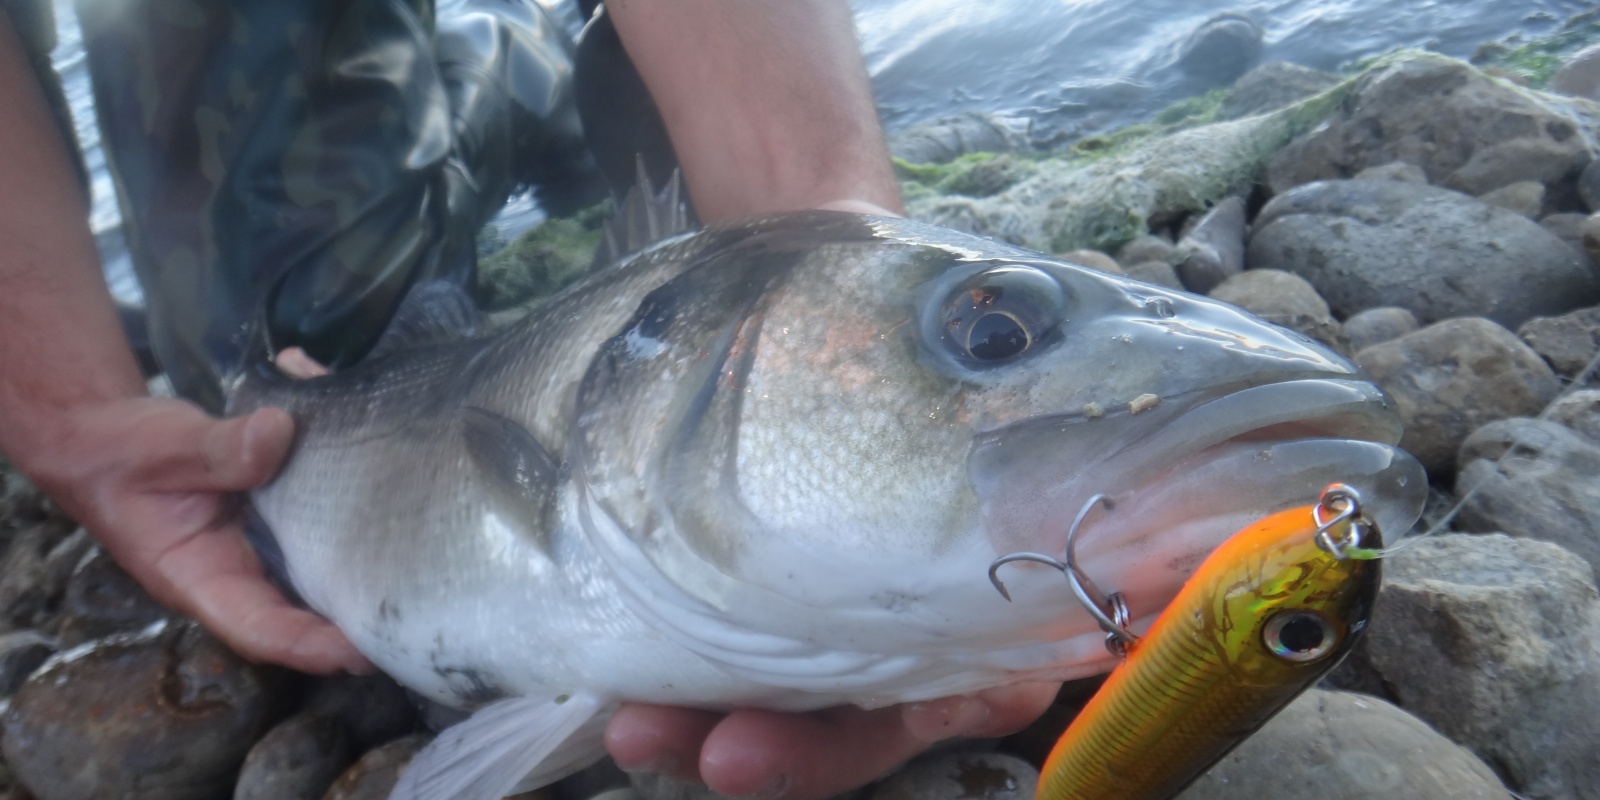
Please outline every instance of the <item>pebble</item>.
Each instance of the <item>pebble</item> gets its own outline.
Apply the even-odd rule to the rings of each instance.
[[[171,614],[141,587],[107,554],[97,547],[75,567],[66,584],[63,608],[62,643],[68,647],[115,633],[141,630]]]
[[[251,748],[242,765],[233,795],[233,800],[319,800],[354,759],[349,738],[337,721],[319,714],[299,714],[276,725]]]
[[[1177,800],[1238,800],[1242,798],[1403,798],[1407,800],[1503,800],[1508,796],[1498,778],[1479,758],[1439,734],[1421,720],[1378,698],[1345,692],[1312,689],[1306,692],[1177,796]]]
[[[1129,277],[1167,288],[1183,291],[1184,287],[1173,264],[1163,261],[1144,261],[1135,263],[1124,268],[1125,274]]]
[[[1268,321],[1300,332],[1341,352],[1350,348],[1339,323],[1334,320],[1327,304],[1307,281],[1297,275],[1273,269],[1253,269],[1230,277],[1210,292],[1211,297],[1240,307]]]
[[[1568,379],[1575,379],[1600,357],[1600,307],[1591,307],[1553,317],[1536,317],[1522,324],[1517,330],[1518,335],[1536,352],[1548,362],[1557,373]],[[1589,383],[1600,384],[1600,374],[1589,375]]]
[[[1584,245],[1583,229],[1589,215],[1564,212],[1549,214],[1539,220],[1541,226],[1566,243],[1579,255],[1581,261],[1595,274],[1600,274],[1600,269],[1590,257]]]
[[[1175,264],[1180,258],[1176,245],[1167,239],[1153,234],[1146,234],[1130,241],[1119,249],[1115,255],[1115,260],[1120,264],[1135,264],[1151,261]]]
[[[1600,301],[1600,280],[1565,243],[1528,218],[1446,189],[1392,181],[1334,180],[1307,184],[1272,199],[1257,217],[1247,252],[1247,266],[1283,269],[1306,277],[1341,317],[1377,306],[1399,306],[1411,310],[1423,324],[1453,317],[1484,316],[1512,328],[1534,316],[1558,314]]]
[[[1283,61],[1269,61],[1256,66],[1237,80],[1216,114],[1219,120],[1229,120],[1272,111],[1289,105],[1331,88],[1339,83],[1339,76]]]
[[[1415,316],[1407,309],[1389,306],[1368,309],[1355,314],[1344,321],[1343,329],[1352,350],[1357,352],[1370,346],[1395,339],[1419,329],[1419,324]]]
[[[1455,525],[1465,531],[1500,531],[1514,536],[1554,542],[1589,561],[1600,579],[1600,442],[1553,421],[1518,418],[1492,422],[1475,431],[1461,446],[1460,462],[1464,465],[1457,479],[1457,492],[1467,499]]]
[[[1180,279],[1188,290],[1200,294],[1208,293],[1219,284],[1243,271],[1246,222],[1244,198],[1234,196],[1222,200],[1201,217],[1193,230],[1186,234],[1176,247],[1181,259],[1175,266]]]
[[[1588,563],[1557,545],[1498,534],[1445,534],[1421,540],[1385,562],[1385,581],[1366,639],[1360,646],[1399,705],[1496,767],[1508,787],[1529,797],[1592,800],[1600,796],[1600,717],[1593,710],[1600,707],[1600,601]]]
[[[1460,442],[1480,426],[1495,419],[1536,415],[1556,396],[1560,386],[1548,365],[1511,332],[1481,317],[1447,320],[1359,351],[1354,358],[1370,377],[1394,398],[1406,429],[1399,446],[1418,458],[1436,480],[1452,475]]]
[[[1533,220],[1540,218],[1545,202],[1545,185],[1537,181],[1519,181],[1479,195],[1479,200],[1487,204],[1503,208]]]
[[[1565,426],[1600,443],[1600,389],[1587,389],[1567,393],[1551,404],[1544,414],[1546,419]]]
[[[1547,90],[1592,100],[1600,100],[1600,45],[1595,45],[1584,49],[1569,57],[1549,80]]]
[[[58,656],[32,675],[18,690],[1,720],[4,757],[21,783],[40,800],[91,800],[110,797],[135,800],[211,800],[230,791],[240,762],[264,727],[276,698],[277,672],[246,663],[201,629],[189,624],[159,623],[140,635],[108,638]]]
[[[915,760],[899,770],[881,784],[872,794],[870,800],[1033,800],[1039,779],[1039,770],[1029,763],[1015,756],[992,752],[959,751],[932,753]]]
[[[1093,250],[1076,250],[1056,256],[1061,260],[1089,267],[1104,272],[1116,274],[1123,274],[1123,269],[1113,257],[1102,252]]]
[[[1417,184],[1428,184],[1427,174],[1419,166],[1403,161],[1393,161],[1388,163],[1365,168],[1356,173],[1353,177],[1357,179],[1374,180],[1389,180]]]
[[[30,628],[51,632],[57,624],[58,613],[69,577],[76,566],[95,545],[86,532],[67,521],[48,517],[40,521],[22,524],[15,530],[0,566],[0,613],[10,628]]]
[[[416,754],[430,741],[431,736],[417,734],[395,740],[369,751],[342,773],[323,796],[323,800],[386,800],[398,781],[402,772]]]
[[[1580,173],[1576,187],[1581,200],[1590,212],[1600,211],[1600,159],[1590,162]]]

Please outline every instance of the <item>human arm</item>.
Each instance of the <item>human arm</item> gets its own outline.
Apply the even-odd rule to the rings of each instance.
[[[0,315],[0,451],[96,537],[126,570],[161,602],[200,621],[242,655],[319,672],[371,668],[330,623],[290,605],[266,582],[242,534],[230,495],[269,479],[284,458],[293,434],[292,421],[280,410],[263,410],[244,418],[218,422],[184,401],[149,397],[119,324],[101,274],[98,255],[86,222],[86,204],[71,162],[8,16],[0,11],[0,141]]]

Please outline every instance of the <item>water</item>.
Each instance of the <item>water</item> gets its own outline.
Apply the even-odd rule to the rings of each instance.
[[[1201,23],[1223,10],[1247,13],[1266,29],[1264,60],[1283,60],[1329,71],[1396,47],[1420,47],[1465,59],[1481,43],[1515,34],[1534,36],[1550,32],[1571,15],[1597,7],[1595,0],[1258,0],[1225,6],[1190,0],[854,0],[857,24],[886,129],[893,131],[922,120],[965,110],[1001,112],[1034,119],[1036,136],[1060,140],[1136,121],[1194,90],[1171,65],[1179,44]],[[120,236],[117,209],[95,126],[81,43],[70,2],[56,0],[61,41],[53,57],[63,76],[94,187],[91,224],[101,245],[113,294],[126,301],[138,303],[139,295]],[[526,196],[513,199],[496,223],[508,239],[544,217]],[[539,0],[571,27],[578,21],[572,0]]]

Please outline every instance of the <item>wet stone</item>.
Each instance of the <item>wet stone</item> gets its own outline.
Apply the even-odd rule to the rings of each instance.
[[[1416,457],[1437,480],[1453,475],[1460,442],[1470,433],[1491,420],[1538,415],[1559,391],[1559,384],[1551,368],[1511,332],[1481,317],[1447,320],[1358,352],[1354,360],[1395,400],[1406,429],[1399,446]]]
[[[1360,646],[1398,704],[1494,767],[1509,788],[1531,798],[1600,799],[1600,717],[1593,710],[1600,707],[1600,599],[1588,563],[1555,544],[1494,534],[1446,534],[1423,539],[1386,561],[1384,583],[1367,636]]]
[[[68,647],[115,633],[138,631],[161,619],[167,618],[171,614],[157,602],[102,550],[95,548],[73,571],[67,582],[63,605],[65,617],[62,630],[62,643]]]
[[[1404,798],[1408,800],[1502,800],[1508,796],[1498,778],[1481,760],[1432,729],[1425,723],[1382,699],[1350,693],[1312,689],[1298,698],[1178,796],[1178,800],[1236,800],[1240,798]]]
[[[1555,317],[1535,317],[1519,327],[1517,333],[1530,347],[1547,361],[1558,374],[1570,379],[1576,378],[1600,356],[1600,307],[1591,307]],[[1600,374],[1592,374],[1586,383],[1600,386]]]
[[[1352,350],[1357,352],[1370,346],[1395,339],[1417,330],[1419,326],[1415,316],[1408,310],[1397,307],[1379,307],[1365,310],[1351,316],[1345,320],[1343,328]]]
[[[1224,199],[1200,218],[1194,229],[1185,235],[1177,246],[1181,260],[1176,264],[1177,274],[1190,292],[1207,293],[1224,281],[1242,272],[1244,265],[1244,244],[1246,224],[1245,206],[1242,198],[1235,196]]]
[[[1160,236],[1148,234],[1134,239],[1121,247],[1115,255],[1116,261],[1122,265],[1135,264],[1151,261],[1175,264],[1180,258],[1175,244]]]
[[[1547,90],[1592,100],[1600,100],[1600,45],[1595,45],[1584,49],[1569,57],[1551,78],[1547,85]]]
[[[17,691],[26,679],[46,661],[58,649],[56,640],[34,630],[19,630],[0,635],[0,697],[9,697]]]
[[[274,702],[277,672],[242,661],[197,626],[164,622],[141,634],[108,638],[65,653],[48,662],[22,685],[3,716],[3,754],[20,782],[41,800],[71,800],[113,797],[129,800],[207,800],[228,794],[245,753],[263,729]]]
[[[1167,288],[1183,291],[1184,287],[1173,264],[1161,261],[1143,261],[1125,267],[1124,273],[1129,277]]]
[[[1201,24],[1179,47],[1176,61],[1179,68],[1210,85],[1221,86],[1233,83],[1255,65],[1260,56],[1263,44],[1264,32],[1261,26],[1247,15],[1231,12],[1226,12],[1215,16]]]
[[[233,800],[318,800],[355,758],[348,738],[338,721],[318,714],[300,714],[276,725],[251,748],[244,761],[233,794]]]
[[[1210,292],[1212,298],[1236,305],[1270,322],[1295,330],[1342,352],[1348,351],[1349,345],[1338,322],[1333,319],[1327,304],[1308,282],[1296,275],[1274,269],[1252,269],[1229,278]]]
[[[909,763],[887,779],[872,793],[871,800],[1030,800],[1034,797],[1039,779],[1039,771],[1022,759],[1007,754],[956,751],[928,754]]]
[[[4,623],[11,628],[33,628],[45,631],[53,630],[57,622],[68,579],[75,567],[94,546],[86,531],[57,520],[47,519],[40,522],[25,525],[15,532],[0,564],[0,611],[4,616]]]
[[[1600,442],[1549,420],[1509,419],[1485,424],[1464,441],[1460,457],[1463,467],[1457,479],[1457,491],[1466,501],[1454,524],[1464,531],[1499,531],[1518,537],[1553,542],[1587,560],[1600,578]]]
[[[323,796],[323,800],[386,800],[411,760],[428,742],[430,737],[418,734],[398,739],[369,751],[339,777]]]
[[[366,676],[343,675],[315,678],[307,690],[303,707],[305,711],[334,719],[349,737],[354,751],[359,753],[416,731],[420,721],[416,708],[409,695],[391,678],[380,673]]]

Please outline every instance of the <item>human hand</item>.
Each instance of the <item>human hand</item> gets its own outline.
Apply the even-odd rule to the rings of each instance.
[[[751,796],[771,800],[816,800],[841,793],[875,780],[936,742],[957,736],[990,737],[1016,732],[1040,716],[1056,696],[1059,684],[1033,683],[988,690],[971,696],[947,698],[870,710],[847,706],[803,714],[742,709],[728,714],[646,704],[625,704],[613,717],[606,730],[607,749],[624,770],[656,772],[701,782],[724,796]]]
[[[242,656],[315,673],[370,672],[373,668],[334,625],[309,611],[293,607],[264,577],[254,552],[243,536],[236,493],[262,484],[277,473],[293,439],[293,421],[280,409],[263,409],[245,417],[218,421],[182,399],[138,397],[114,400],[60,412],[61,426],[50,450],[32,464],[31,476],[65,511],[91,532],[122,567],[163,605],[196,619]]]

